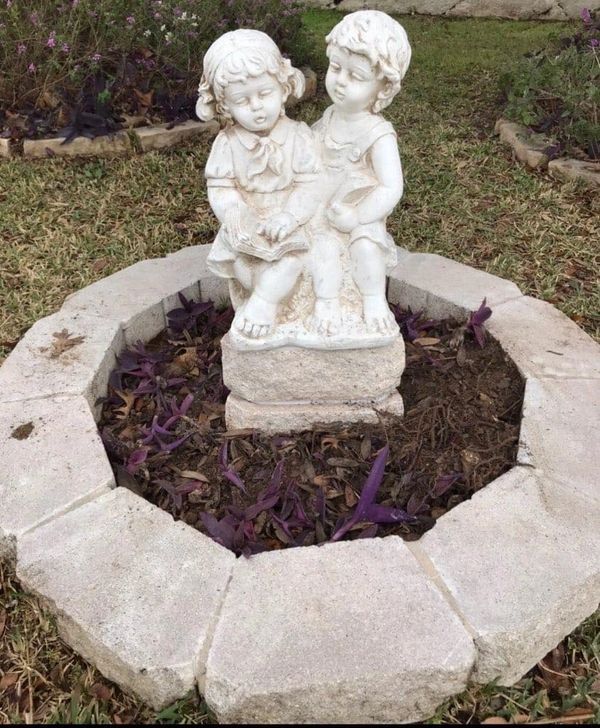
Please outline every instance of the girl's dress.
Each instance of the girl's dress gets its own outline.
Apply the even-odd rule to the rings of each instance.
[[[396,138],[396,133],[391,123],[374,114],[365,118],[364,124],[357,137],[348,143],[337,142],[332,136],[330,128],[332,115],[335,108],[333,105],[326,109],[321,119],[312,126],[320,144],[320,152],[324,169],[323,173],[325,202],[320,212],[318,224],[327,224],[326,211],[335,202],[350,204],[357,204],[379,185],[371,164],[369,151],[375,142],[383,136],[390,134]],[[397,249],[393,239],[387,232],[385,218],[365,225],[360,225],[348,234],[350,243],[360,238],[367,238],[377,244],[385,253],[386,268],[390,271],[397,263]]]
[[[216,138],[206,165],[205,173],[208,188],[234,188],[240,193],[245,203],[259,220],[264,220],[284,210],[294,186],[298,183],[314,182],[319,171],[319,157],[314,135],[306,124],[282,116],[267,137],[258,135],[238,125],[231,126],[221,131]],[[240,253],[233,248],[226,227],[222,225],[217,235],[207,260],[208,268],[221,277],[234,278],[233,263]],[[307,246],[306,234],[301,226],[293,235],[300,245],[305,241]]]

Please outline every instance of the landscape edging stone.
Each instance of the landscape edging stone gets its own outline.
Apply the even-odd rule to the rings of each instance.
[[[524,125],[501,118],[496,121],[494,132],[499,135],[501,141],[511,147],[517,159],[533,169],[547,170],[550,175],[556,178],[564,180],[580,180],[588,185],[600,187],[600,162],[586,161],[568,158],[551,159],[545,150],[552,145],[553,140],[542,135],[534,133]]]
[[[466,312],[473,301],[486,296],[486,281],[490,289],[508,292],[509,299],[497,305],[487,327],[506,349],[526,378],[534,376],[550,382],[559,376],[561,382],[600,378],[600,348],[569,319],[549,304],[524,296],[508,282],[497,278],[473,269],[451,261],[449,267],[460,266],[467,298],[455,294],[448,302],[447,315],[456,315],[457,308]],[[137,278],[159,274],[163,268],[169,283],[155,286],[137,305],[147,312],[147,307],[158,307],[163,327],[165,310],[164,299],[170,296],[174,302],[177,288],[190,291],[194,286],[190,279],[190,269],[195,266],[196,289],[202,294],[214,281],[206,267],[206,257],[211,245],[206,245],[178,251],[164,258],[132,265]],[[82,302],[91,303],[96,296],[105,297],[103,307],[95,310],[94,316],[117,321],[121,329],[126,329],[135,312],[132,308],[123,316],[123,303],[119,304],[119,285],[125,300],[130,291],[130,268],[104,280],[109,281],[103,292],[101,280],[68,298],[60,313],[76,316],[86,310],[89,316],[92,306],[80,308]],[[483,641],[477,636],[479,666],[476,679],[491,679],[495,676],[507,680],[517,679],[515,675],[543,657],[547,646],[545,641],[538,639],[524,658],[521,650],[514,665],[506,664],[511,659],[501,643]],[[588,582],[579,586],[585,589],[585,595],[569,613],[554,610],[551,639],[557,641],[570,632],[577,623],[592,613],[600,598],[600,586],[593,573]],[[450,516],[461,508],[466,509],[468,504],[481,502],[474,500],[498,491],[498,483],[508,476],[515,477],[524,471],[531,477],[542,483],[541,489],[553,493],[553,498],[572,497],[566,487],[562,496],[557,495],[563,486],[531,467],[517,467],[441,518],[438,525],[424,537],[435,535],[437,526],[450,522]],[[427,256],[401,251],[400,269],[418,271],[422,265],[438,264],[437,256]],[[31,530],[21,538],[31,544],[40,529],[60,528],[65,519],[73,519],[88,503]],[[423,303],[423,288],[419,285],[400,286],[402,305],[410,305],[414,310]],[[422,563],[420,567],[438,590],[452,592],[452,578],[448,579],[439,563],[434,564],[439,576],[434,579]],[[136,335],[145,341],[157,334],[157,321],[143,316],[137,322]],[[440,281],[433,276],[430,282],[431,290],[425,296],[425,304],[436,306],[438,315],[443,315],[442,298],[437,287]],[[472,619],[457,597],[456,601],[446,598],[447,602],[458,615],[469,633]],[[557,366],[551,358],[549,363],[545,345],[554,348],[568,346],[570,355]],[[424,545],[432,542],[422,540],[416,545],[410,544],[414,556],[419,550],[432,556]],[[532,327],[539,334],[535,337],[523,322],[523,317],[533,317]],[[582,535],[574,548],[579,559],[585,539]],[[273,701],[283,711],[285,706],[275,691]],[[52,582],[52,569],[47,565],[43,577]],[[196,670],[198,685],[204,684],[201,667]],[[562,543],[563,553],[569,555],[569,541]],[[122,307],[110,314],[110,302]],[[19,539],[17,539],[17,568],[19,568]],[[554,564],[548,564],[549,573],[554,574]],[[134,691],[138,690],[132,682],[125,683]],[[125,343],[131,343],[133,336],[125,336]],[[207,538],[190,528],[198,538]],[[44,598],[44,588],[35,590]],[[107,495],[95,499],[90,503],[96,503]],[[215,703],[212,708],[219,712],[219,706]],[[236,588],[233,580],[228,588]],[[529,516],[535,522],[535,512]],[[516,290],[517,297],[509,298]],[[480,291],[474,300],[474,291]],[[394,278],[389,284],[394,288]],[[519,639],[526,640],[526,634]],[[446,696],[440,695],[440,702]],[[515,326],[515,320],[521,325]]]

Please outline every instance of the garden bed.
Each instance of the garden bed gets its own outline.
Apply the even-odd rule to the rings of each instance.
[[[217,313],[210,303],[195,304],[183,299],[185,306],[168,314],[172,327],[149,343],[125,351],[111,377],[110,393],[99,426],[119,485],[125,486],[239,554],[353,538],[396,534],[413,541],[434,525],[436,519],[512,467],[515,462],[524,385],[516,369],[494,340],[486,341],[480,329],[477,341],[469,328],[450,319],[436,322],[394,307],[406,341],[407,364],[400,389],[407,411],[403,418],[386,417],[379,425],[331,426],[294,435],[271,437],[252,431],[226,431],[225,402],[228,391],[222,381],[219,340],[231,324],[232,309]],[[370,499],[370,517],[364,499]]]

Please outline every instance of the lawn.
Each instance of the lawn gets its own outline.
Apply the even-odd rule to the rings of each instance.
[[[563,184],[513,162],[491,131],[500,112],[496,78],[508,61],[543,44],[550,34],[570,31],[574,24],[443,19],[413,16],[401,18],[415,51],[403,90],[386,113],[397,129],[406,180],[406,195],[387,226],[398,244],[414,251],[438,253],[515,281],[524,292],[552,303],[600,341],[600,196],[576,183]],[[113,160],[0,161],[0,362],[34,321],[57,310],[68,294],[134,262],[212,240],[217,226],[208,206],[202,170],[212,140],[202,139],[177,150]],[[51,619],[32,598],[22,593],[9,565],[0,567],[0,721],[73,722],[206,722],[205,704],[192,696],[159,715],[120,692],[59,642]],[[444,705],[432,720],[458,723],[477,722],[494,715],[518,722],[545,721],[561,715],[568,722],[600,720],[600,610],[558,646],[543,666],[536,667],[512,689],[485,686],[472,689]],[[341,16],[332,11],[308,11],[304,17],[314,36],[314,67],[322,80],[325,59],[323,36]],[[297,115],[310,123],[318,118],[328,102],[321,91],[316,100],[299,107]]]

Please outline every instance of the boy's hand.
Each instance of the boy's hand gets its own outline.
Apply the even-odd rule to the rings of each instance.
[[[263,223],[257,227],[258,233],[265,236],[273,242],[279,242],[289,235],[298,227],[298,223],[291,213],[281,212],[271,217]]]
[[[358,214],[353,206],[340,203],[333,203],[327,212],[327,216],[331,224],[340,231],[345,233],[350,232],[355,228],[359,226]]]

